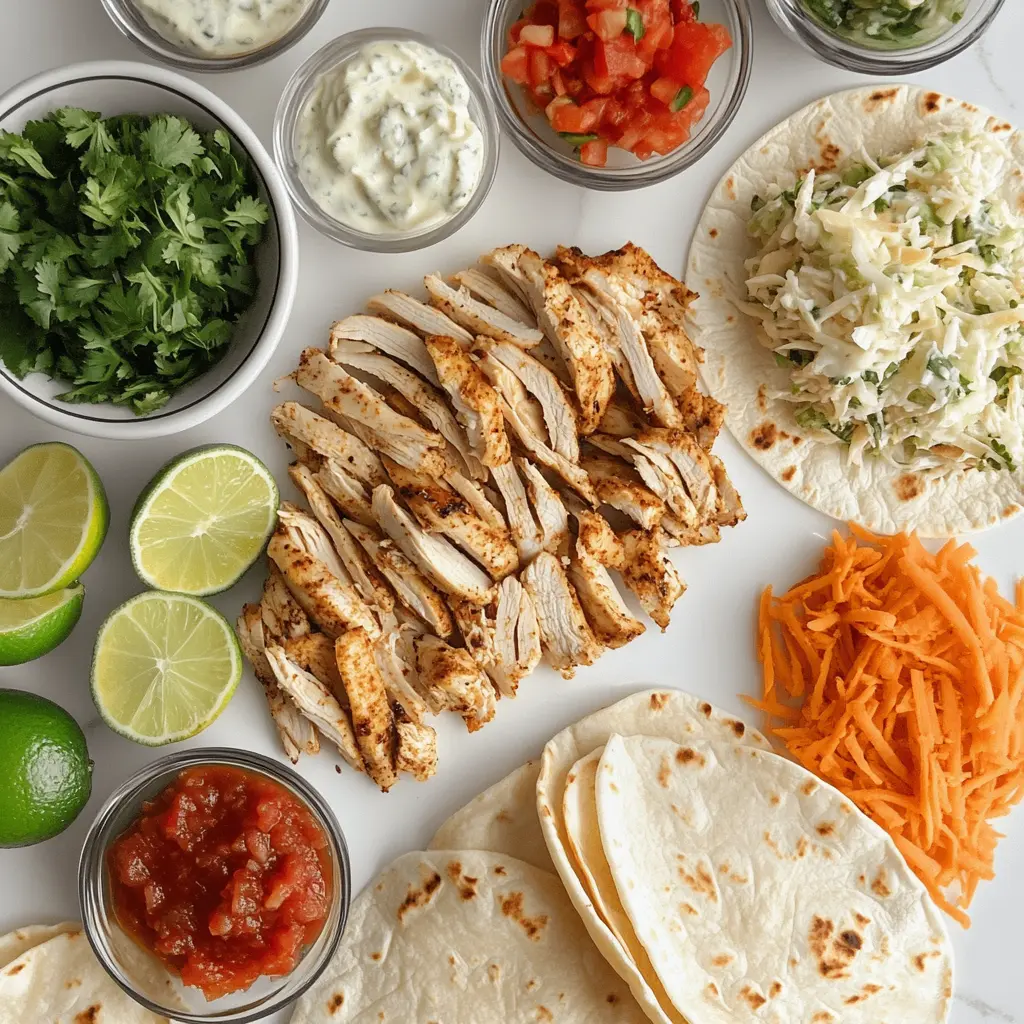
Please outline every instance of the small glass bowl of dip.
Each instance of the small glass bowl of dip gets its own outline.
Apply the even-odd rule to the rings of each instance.
[[[961,18],[936,37],[901,48],[886,44],[871,46],[843,37],[828,28],[810,12],[804,0],[765,0],[768,10],[785,35],[813,53],[824,62],[846,70],[866,74],[893,76],[920,72],[945,62],[966,50],[984,35],[1003,6],[1004,0],[964,0]]]
[[[490,191],[497,168],[499,141],[498,124],[480,80],[462,58],[445,46],[426,36],[408,30],[391,28],[367,28],[340,36],[317,51],[293,74],[282,95],[275,116],[273,135],[273,154],[295,206],[310,224],[325,235],[355,249],[388,253],[409,252],[427,247],[447,239],[472,219]],[[325,77],[339,72],[370,44],[391,42],[419,44],[452,61],[469,88],[468,114],[480,132],[483,144],[481,172],[476,187],[465,205],[446,219],[406,231],[369,232],[358,229],[334,217],[319,204],[304,183],[298,156],[298,137],[303,116]]]
[[[350,865],[347,845],[337,819],[321,795],[295,771],[270,758],[249,751],[227,748],[200,748],[163,757],[131,777],[111,795],[100,810],[87,835],[79,865],[79,894],[85,931],[93,951],[108,974],[129,996],[152,1012],[183,1024],[204,1024],[213,1020],[227,1024],[248,1024],[280,1010],[304,993],[320,976],[335,953],[344,931],[351,897]],[[271,782],[305,807],[328,841],[321,862],[332,885],[327,916],[318,935],[303,951],[296,967],[284,977],[261,976],[249,989],[208,1001],[199,989],[188,987],[152,953],[137,942],[120,923],[115,909],[114,882],[107,858],[113,846],[137,822],[146,801],[153,801],[186,770],[213,767],[235,769]]]
[[[303,38],[316,25],[331,0],[305,0],[305,6],[298,18],[281,34],[251,48],[221,55],[206,53],[191,45],[184,38],[175,38],[174,28],[154,15],[148,16],[143,8],[134,0],[101,0],[102,5],[111,20],[122,33],[155,60],[177,68],[195,72],[215,72],[239,70],[261,64],[285,52]],[[194,0],[176,0],[187,8]]]

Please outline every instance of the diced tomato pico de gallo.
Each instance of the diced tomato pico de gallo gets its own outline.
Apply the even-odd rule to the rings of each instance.
[[[689,138],[694,125],[702,119],[711,97],[704,85],[713,63],[733,44],[726,26],[698,21],[699,3],[688,0],[537,0],[509,30],[509,48],[500,65],[505,76],[525,88],[532,102],[544,111],[554,130],[577,148],[582,164],[605,166],[609,145],[625,149],[641,159],[670,153]]]

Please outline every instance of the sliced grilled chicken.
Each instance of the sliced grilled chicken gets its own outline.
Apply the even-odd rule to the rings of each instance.
[[[532,327],[536,326],[536,318],[529,306],[517,296],[503,286],[497,279],[480,268],[471,268],[453,275],[453,279],[458,286],[465,288],[474,296],[516,322]]]
[[[533,516],[525,487],[514,464],[511,461],[502,466],[491,468],[492,478],[503,500],[510,530],[518,548],[520,563],[525,566],[544,548],[541,533]]]
[[[746,519],[746,514],[740,496],[728,476],[722,460],[709,452],[708,457],[713,472],[714,480],[718,493],[717,521],[720,526],[733,526]]]
[[[668,627],[672,608],[686,588],[664,550],[663,533],[659,530],[631,530],[622,534],[624,557],[621,573],[624,582],[635,595],[644,609],[663,631]]]
[[[444,440],[437,432],[426,429],[413,420],[394,411],[378,393],[354,377],[320,350],[311,348],[303,351],[295,376],[296,384],[319,397],[329,411],[338,416],[355,434],[375,451],[385,454],[404,465],[435,475],[442,475],[450,468],[444,450]]]
[[[496,696],[492,685],[466,650],[453,648],[435,636],[423,634],[414,639],[413,644],[419,685],[428,703],[438,710],[453,711],[461,715],[470,733],[477,731],[493,718],[496,707]]]
[[[687,524],[682,522],[671,515],[666,515],[659,524],[666,536],[665,542],[667,546],[699,546],[716,543],[720,540],[720,529],[717,523],[707,523]]]
[[[652,428],[631,439],[624,439],[623,444],[634,448],[651,458],[651,452],[657,452],[667,458],[675,467],[696,510],[701,523],[709,522],[717,518],[718,493],[714,478],[714,471],[707,454],[693,436],[683,431]]]
[[[441,482],[406,469],[386,459],[385,465],[400,497],[425,530],[448,538],[485,569],[495,581],[499,581],[519,566],[517,550],[507,529],[498,529],[484,522],[458,493]]]
[[[573,505],[571,510],[577,526],[576,549],[607,568],[620,569],[624,561],[624,550],[622,541],[607,520],[599,513],[578,505]]]
[[[489,577],[446,539],[426,532],[394,499],[392,488],[383,485],[374,490],[372,506],[378,524],[410,560],[439,588],[446,593],[483,604],[490,600],[493,584]]]
[[[578,598],[558,558],[548,552],[541,552],[521,574],[521,582],[532,599],[538,621],[542,646],[550,664],[566,678],[572,678],[577,666],[594,664],[604,649],[594,635],[585,617]]]
[[[340,558],[327,532],[314,517],[303,509],[289,501],[282,501],[278,511],[278,523],[297,544],[325,567],[333,576],[346,583],[352,583],[351,578]]]
[[[335,643],[335,654],[338,668],[348,700],[355,737],[368,774],[383,791],[387,792],[396,781],[394,766],[394,718],[387,696],[383,680],[374,659],[373,642],[369,634],[362,629],[353,629],[338,637]]]
[[[454,339],[444,336],[430,335],[425,340],[442,385],[452,401],[458,420],[466,430],[473,453],[489,468],[508,462],[511,455],[497,395],[484,374]]]
[[[520,681],[535,669],[542,657],[540,630],[532,598],[516,577],[507,577],[499,587],[492,633],[492,664],[488,671],[503,696],[515,697]]]
[[[286,402],[274,409],[271,415],[271,421],[276,431],[290,444],[295,439],[325,458],[336,462],[360,482],[375,486],[386,479],[386,475],[376,455],[361,439],[346,431],[330,420],[295,402]]]
[[[540,529],[542,546],[545,550],[560,556],[568,553],[569,527],[566,507],[558,493],[548,482],[538,468],[526,458],[516,458],[516,463],[532,505],[535,517]]]
[[[711,396],[703,394],[694,386],[676,400],[683,418],[685,428],[694,434],[700,444],[706,451],[710,451],[724,423],[726,408]]]
[[[415,669],[405,661],[399,648],[399,632],[396,621],[395,629],[386,631],[384,636],[374,644],[374,658],[384,683],[386,693],[393,707],[401,710],[405,719],[418,725],[429,710],[426,703],[414,687]]]
[[[652,425],[620,398],[615,398],[609,405],[601,422],[599,433],[606,434],[619,439],[637,434]]]
[[[319,752],[319,743],[314,726],[298,710],[280,688],[266,655],[261,605],[257,604],[246,604],[236,624],[236,631],[243,653],[252,666],[257,679],[263,687],[271,717],[274,723],[286,754],[292,763],[297,763],[301,754],[315,754]]]
[[[617,325],[614,317],[607,308],[589,289],[570,278],[574,293],[580,301],[582,307],[587,314],[593,330],[603,350],[608,355],[617,376],[635,401],[641,402],[640,393],[634,378],[633,372],[619,339]]]
[[[614,377],[611,360],[601,345],[587,313],[567,281],[553,264],[546,262],[534,252],[522,246],[510,246],[492,251],[482,261],[498,270],[504,280],[515,283],[518,290],[525,295],[545,335],[568,366],[579,405],[581,432],[588,434],[595,430],[614,391]]]
[[[418,782],[425,782],[437,772],[437,737],[435,729],[428,725],[411,721],[399,705],[394,709],[395,727],[395,772],[411,774]]]
[[[487,493],[483,486],[461,474],[452,472],[446,475],[445,482],[463,498],[482,520],[491,526],[499,530],[508,531],[508,526],[502,514],[492,499],[497,497]]]
[[[363,483],[347,472],[343,465],[333,460],[325,460],[315,474],[317,483],[346,517],[367,525],[374,524],[370,500],[372,492]]]
[[[588,452],[582,457],[581,464],[589,476],[601,504],[609,506],[627,516],[644,529],[652,529],[658,525],[666,512],[665,504],[655,493],[645,486],[629,462],[606,454],[593,454]]]
[[[267,658],[279,686],[288,696],[300,712],[314,724],[326,738],[336,745],[341,756],[357,771],[364,771],[364,765],[348,715],[325,684],[290,660],[282,646],[270,642],[267,646]]]
[[[492,619],[496,605],[497,598],[487,606],[473,604],[463,600],[451,599],[449,605],[466,649],[480,668],[489,674],[494,662],[493,631]]]
[[[482,335],[525,348],[538,344],[544,337],[542,331],[507,316],[498,310],[472,297],[468,289],[451,287],[435,274],[424,277],[424,283],[433,305],[441,310],[450,318],[476,335]]]
[[[338,362],[345,362],[338,356],[353,347],[344,343],[363,343],[376,351],[399,361],[410,367],[430,383],[437,386],[438,382],[433,364],[420,337],[416,333],[390,321],[366,315],[353,315],[335,323],[330,332],[330,353]]]
[[[260,607],[264,629],[264,633],[275,639],[287,639],[309,634],[312,629],[309,617],[291,593],[280,571],[272,560],[269,560],[269,574],[264,583]]]
[[[544,419],[544,413],[540,403],[531,397],[525,386],[515,373],[488,352],[478,348],[475,352],[476,362],[500,397],[514,409],[517,415],[517,421],[525,425],[524,429],[541,439],[547,439],[547,426]]]
[[[343,708],[347,708],[348,702],[337,667],[334,651],[334,641],[324,633],[316,632],[284,640],[281,644],[289,660],[313,676],[328,687]]]
[[[372,312],[397,321],[422,335],[437,335],[451,337],[463,347],[468,349],[473,344],[473,335],[448,317],[444,313],[401,292],[393,290],[388,290],[368,300],[367,306]]]

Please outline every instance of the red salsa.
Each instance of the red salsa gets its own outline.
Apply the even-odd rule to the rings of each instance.
[[[704,85],[713,63],[733,44],[726,26],[698,21],[699,4],[688,0],[537,0],[511,28],[501,71],[512,81],[524,86],[532,102],[544,111],[553,129],[575,146],[584,165],[605,166],[609,144],[629,151],[641,159],[667,154],[689,139],[693,127],[703,118],[711,97]]]
[[[306,806],[281,786],[263,776],[225,765],[188,768],[152,802],[145,803],[140,818],[113,844],[108,856],[115,913],[121,925],[179,975],[185,984],[201,989],[208,1000],[249,988],[260,976],[284,976],[294,969],[304,948],[318,936],[330,910],[330,864],[327,837]]]

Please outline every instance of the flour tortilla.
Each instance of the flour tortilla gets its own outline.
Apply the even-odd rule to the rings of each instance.
[[[568,894],[595,944],[626,983],[649,1018],[659,1024],[679,1021],[678,1014],[658,1001],[659,978],[637,963],[608,926],[588,894],[573,860],[563,817],[563,800],[568,777],[574,764],[604,744],[615,734],[662,736],[679,740],[706,739],[743,743],[766,750],[770,747],[763,736],[737,719],[682,691],[660,690],[635,694],[578,722],[554,737],[544,749],[537,787],[537,813],[548,850]]]
[[[298,1003],[290,1024],[470,1024],[537,1024],[645,1024],[645,1019],[626,988],[590,942],[556,876],[505,855],[475,851],[434,851],[404,855],[387,868],[354,902],[342,945],[324,975]]]
[[[923,536],[943,537],[987,527],[1019,513],[1024,502],[1024,468],[1011,472],[956,471],[939,475],[910,472],[872,460],[861,470],[847,466],[845,446],[818,443],[795,423],[793,403],[766,398],[766,391],[786,390],[790,373],[775,364],[773,353],[759,342],[754,322],[735,306],[746,297],[744,262],[757,248],[747,233],[751,199],[774,182],[789,188],[807,167],[832,168],[865,151],[875,157],[909,151],[926,136],[946,130],[992,131],[1004,136],[1019,165],[1024,166],[1024,141],[1020,134],[982,109],[928,90],[906,86],[877,86],[846,91],[817,101],[772,129],[737,161],[714,190],[692,241],[685,285],[700,296],[689,309],[697,343],[705,348],[704,380],[712,395],[727,406],[726,422],[733,434],[763,468],[804,503],[841,520],[855,520],[871,529],[887,533],[916,528]],[[1024,179],[1015,177],[1016,187],[1024,190]]]
[[[952,952],[940,913],[887,834],[843,796],[799,766],[771,752],[734,744],[615,736],[607,743],[597,776],[597,812],[604,851],[623,905],[676,1007],[694,1024],[804,1024],[808,1022],[935,1024],[947,1020],[952,992]]]
[[[65,922],[55,925],[29,925],[0,936],[0,971],[27,951],[60,934],[81,929],[80,925],[74,922]]]

